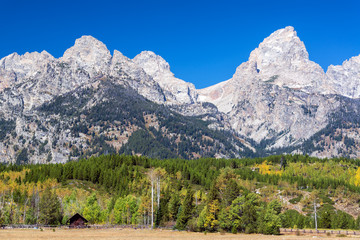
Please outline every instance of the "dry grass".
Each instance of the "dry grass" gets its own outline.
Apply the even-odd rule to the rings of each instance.
[[[328,237],[324,235],[320,236],[304,236],[288,235],[274,236],[256,235],[236,234],[236,235],[228,233],[224,234],[216,233],[208,233],[206,234],[202,233],[182,232],[167,230],[144,230],[122,229],[105,229],[100,230],[92,229],[56,229],[54,233],[52,229],[46,229],[42,231],[35,229],[6,229],[4,230],[0,229],[0,240],[24,240],[29,239],[33,240],[37,239],[58,240],[91,240],[95,239],[114,240],[118,239],[135,240],[161,239],[159,240],[169,239],[174,240],[178,239],[193,240],[232,239],[252,240],[263,239],[268,240],[272,239],[279,240],[293,240],[298,239],[303,240],[310,239],[312,240],[317,238],[322,239],[356,239],[353,237],[340,238],[335,236]]]

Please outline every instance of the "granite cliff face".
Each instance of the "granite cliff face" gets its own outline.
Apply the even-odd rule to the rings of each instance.
[[[115,49],[113,56],[103,43],[90,36],[83,36],[58,59],[44,51],[40,53],[12,54],[0,60],[0,162],[59,162],[99,153],[120,152],[130,154],[144,154],[156,157],[173,157],[194,158],[202,156],[225,157],[253,156],[280,153],[305,153],[322,157],[340,156],[359,157],[360,133],[359,105],[360,56],[345,61],[342,66],[330,66],[326,72],[317,64],[311,61],[304,45],[292,27],[286,27],[271,34],[251,53],[248,61],[240,65],[231,79],[205,89],[197,90],[194,85],[175,77],[166,61],[151,51],[142,52],[131,60]],[[145,142],[149,148],[138,148]]]
[[[359,56],[350,58],[349,60],[345,60],[341,66],[336,66],[330,65],[326,73],[334,89],[338,94],[351,98],[360,98],[360,54]]]
[[[273,33],[260,44],[258,48],[251,52],[249,60],[239,66],[231,79],[199,91],[199,101],[214,103],[221,112],[226,114],[232,127],[238,134],[250,138],[267,150],[279,148],[288,148],[292,146],[300,146],[316,133],[325,128],[329,123],[331,117],[343,107],[336,97],[336,94],[348,97],[356,97],[347,93],[356,83],[357,70],[356,59],[350,59],[351,63],[345,62],[342,67],[330,67],[326,75],[319,65],[309,60],[309,56],[304,44],[299,38],[292,27],[287,27]],[[339,154],[329,151],[321,154],[316,151],[317,155],[330,157]],[[292,148],[294,152],[305,152],[297,149]]]
[[[171,157],[194,158],[202,155],[223,157],[240,156],[238,151],[244,146],[231,136],[219,132],[214,128],[224,126],[216,117],[208,115],[217,113],[216,107],[196,103],[197,93],[193,85],[176,78],[169,70],[169,65],[160,57],[151,52],[142,52],[133,61],[115,50],[112,56],[103,43],[90,36],[84,36],[76,40],[75,45],[67,50],[61,58],[57,59],[46,52],[38,53],[27,53],[21,56],[15,53],[0,60],[0,161],[21,163],[34,162],[63,162],[83,156],[95,154],[120,152],[130,154],[145,154],[155,157]],[[181,116],[178,112],[182,112],[186,115],[203,114],[206,119],[212,119],[212,129],[208,128],[209,123],[202,122],[199,118]],[[143,142],[135,144],[139,139]]]
[[[158,83],[163,90],[167,101],[170,104],[194,104],[197,100],[197,93],[194,85],[177,78],[174,75],[170,70],[169,64],[161,57],[152,52],[148,51],[143,51],[132,60],[139,66]]]
[[[309,60],[309,55],[303,42],[301,41],[292,27],[287,27],[273,33],[262,42],[257,49],[251,52],[248,62],[240,65],[235,74],[235,78],[239,79],[243,79],[249,76],[255,77],[264,82],[271,82],[276,85],[300,90],[311,93],[332,93],[333,91],[327,86],[325,73],[319,65]]]

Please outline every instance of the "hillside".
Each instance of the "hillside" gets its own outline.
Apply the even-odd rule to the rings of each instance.
[[[45,223],[50,224],[65,223],[68,218],[77,212],[84,215],[91,223],[103,224],[107,223],[116,224],[151,225],[151,185],[154,189],[154,225],[201,231],[259,232],[277,235],[279,227],[314,228],[314,201],[317,206],[318,228],[359,229],[360,169],[358,161],[335,159],[326,160],[297,155],[278,156],[250,159],[209,159],[185,160],[178,159],[160,160],[131,156],[106,155],[64,164],[28,165],[2,165],[0,174],[1,200],[1,221],[6,224],[15,223]],[[44,211],[50,211],[55,217],[49,219],[44,215]],[[50,198],[57,204],[47,207]]]
[[[95,91],[91,88],[79,89],[55,98],[51,101],[43,104],[36,109],[36,116],[26,116],[25,125],[30,126],[35,123],[36,134],[42,135],[44,140],[37,141],[36,137],[27,141],[25,136],[33,135],[31,129],[25,129],[24,135],[12,135],[3,142],[9,145],[13,142],[19,142],[16,147],[27,154],[18,154],[16,160],[17,165],[37,161],[33,158],[39,157],[47,160],[41,162],[63,162],[80,157],[113,153],[120,153],[145,155],[156,158],[179,158],[190,159],[205,156],[213,157],[218,156],[234,157],[247,150],[242,143],[235,138],[230,132],[213,130],[207,127],[214,121],[204,121],[198,118],[183,116],[165,107],[149,101],[131,89],[103,80]],[[69,158],[64,158],[67,154]]]

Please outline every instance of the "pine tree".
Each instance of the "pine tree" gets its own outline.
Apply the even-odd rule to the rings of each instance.
[[[265,209],[260,216],[261,216],[259,222],[259,232],[265,234],[277,235],[280,234],[281,220],[280,216],[279,215],[281,211],[281,204],[276,200],[274,200],[267,205]]]
[[[234,179],[230,179],[228,183],[228,185],[224,192],[223,198],[226,206],[230,206],[233,200],[234,201],[239,195],[240,189],[238,185]]]
[[[209,203],[215,200],[219,200],[219,192],[216,186],[216,178],[212,183],[209,194],[208,195],[208,203]]]
[[[358,230],[359,228],[360,230],[360,216],[358,216],[355,222],[355,227],[354,228]]]
[[[252,233],[256,232],[257,228],[257,223],[259,214],[258,212],[260,208],[260,201],[258,196],[254,193],[250,193],[244,196],[236,198],[232,203],[230,210],[230,216],[233,222],[233,227],[234,231],[244,231],[247,233]]]
[[[194,206],[193,202],[194,200],[194,196],[193,198],[194,192],[189,188],[188,187],[187,192],[182,205],[181,208],[181,212],[179,213],[179,217],[177,218],[176,227],[176,228],[180,230],[184,230],[186,227],[188,222],[192,216],[193,214]]]
[[[60,224],[63,216],[60,202],[57,196],[50,188],[46,188],[40,200],[40,213],[39,217],[40,223],[47,225],[50,224]]]
[[[319,212],[319,227],[322,228],[331,228],[331,222],[332,224],[331,216],[334,215],[334,209],[331,205],[325,204],[321,209]]]
[[[285,171],[287,164],[286,158],[283,156],[281,158],[280,165],[280,169],[282,169],[283,167],[284,171]]]
[[[171,220],[176,220],[179,210],[179,208],[181,204],[179,196],[175,193],[174,193],[170,199],[168,206],[169,216]]]

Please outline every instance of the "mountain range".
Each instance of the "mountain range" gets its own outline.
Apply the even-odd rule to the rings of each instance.
[[[94,155],[114,153],[145,155],[156,158],[181,158],[190,159],[202,157],[233,158],[260,156],[285,153],[310,155],[320,157],[345,157],[356,158],[360,156],[360,100],[360,56],[349,59],[340,66],[329,66],[326,72],[316,63],[310,60],[308,52],[293,27],[286,27],[271,34],[251,53],[249,59],[237,68],[232,78],[204,89],[196,89],[192,83],[176,78],[163,58],[150,51],[143,51],[131,60],[115,49],[112,55],[102,42],[90,36],[83,36],[59,58],[55,58],[45,51],[21,54],[15,53],[0,59],[0,162],[16,163],[57,163]]]

